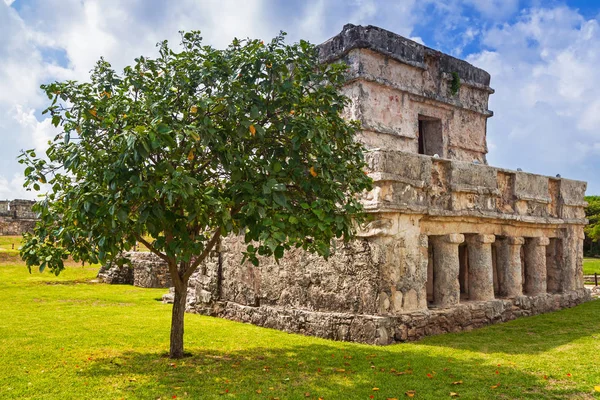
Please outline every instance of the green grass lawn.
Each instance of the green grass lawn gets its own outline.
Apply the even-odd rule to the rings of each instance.
[[[0,236],[0,254],[9,255],[13,256],[18,255],[19,251],[18,250],[21,245],[22,240],[22,236]]]
[[[600,385],[600,301],[593,301],[572,309],[496,325],[471,332],[431,337],[416,343],[379,347],[321,340],[199,315],[186,315],[186,349],[192,353],[190,358],[174,361],[164,357],[168,346],[170,307],[157,301],[166,290],[91,283],[97,268],[72,266],[58,277],[49,274],[29,273],[21,263],[5,261],[0,267],[0,396],[4,399],[234,399],[370,399],[409,398],[405,393],[413,390],[417,399],[444,399],[456,392],[462,399],[481,399],[600,398],[594,387]]]
[[[592,275],[596,273],[600,274],[600,258],[584,258],[583,266],[583,270],[585,275]]]

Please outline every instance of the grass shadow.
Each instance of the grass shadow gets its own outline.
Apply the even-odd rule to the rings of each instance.
[[[468,332],[441,335],[423,339],[421,343],[431,346],[437,346],[488,353],[521,354],[534,354],[541,353],[567,345],[584,337],[595,336],[600,340],[600,301],[593,300],[572,308],[534,316],[521,318],[511,321],[485,327]],[[490,341],[491,336],[499,339]]]
[[[167,397],[214,398],[228,397],[250,399],[301,399],[312,398],[335,399],[400,398],[413,391],[420,398],[436,399],[449,397],[451,392],[456,393],[462,398],[514,398],[531,399],[572,397],[581,394],[569,387],[568,382],[554,385],[544,384],[540,377],[508,367],[500,368],[479,357],[473,357],[467,361],[433,355],[426,355],[407,346],[398,354],[391,354],[384,349],[365,346],[344,350],[336,346],[324,344],[294,345],[281,350],[264,347],[226,353],[214,350],[194,350],[192,356],[181,360],[169,360],[160,354],[132,352],[95,360],[85,372],[95,377],[104,376],[110,381],[119,380],[129,398]]]

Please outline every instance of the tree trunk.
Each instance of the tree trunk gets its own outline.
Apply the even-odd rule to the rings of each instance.
[[[182,282],[183,290],[179,289],[177,285],[175,285],[175,292],[172,313],[170,341],[170,350],[169,357],[175,359],[184,357],[184,344],[183,340],[184,336],[184,319],[187,295],[187,282]]]

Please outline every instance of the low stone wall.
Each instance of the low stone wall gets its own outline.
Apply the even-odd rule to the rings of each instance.
[[[594,282],[595,280],[595,276],[593,275],[584,275],[583,279],[585,283],[586,282]],[[598,274],[598,279],[600,282],[600,274]]]
[[[172,282],[170,276],[167,264],[157,256],[155,254],[148,252],[126,252],[126,257],[130,259],[134,270],[134,278],[133,285],[138,287],[151,288],[168,288],[172,286]]]
[[[36,219],[16,219],[10,216],[0,216],[0,236],[17,236],[21,235],[26,232],[32,232],[34,228],[36,223]]]
[[[127,265],[120,267],[116,265],[107,268],[104,265],[100,270],[98,276],[103,282],[111,284],[133,284],[134,286],[148,288],[170,288],[172,284],[167,264],[153,253],[145,252],[128,252],[123,255],[131,261],[131,266]]]
[[[454,332],[467,331],[495,323],[510,321],[519,317],[536,315],[574,306],[591,299],[590,290],[582,289],[560,294],[544,294],[536,296],[520,296],[514,299],[500,299],[483,302],[468,302],[446,309],[434,309],[409,313],[397,316],[380,316],[340,313],[318,312],[267,306],[252,307],[230,302],[215,302],[209,306],[200,299],[194,298],[195,294],[191,288],[188,304],[188,311],[219,317],[285,331],[336,340],[350,341],[381,345],[417,340],[425,336]],[[168,302],[170,296],[166,295],[164,299]]]
[[[109,265],[101,267],[97,277],[102,282],[110,284],[127,284],[132,285],[134,281],[134,271],[130,266],[126,265],[121,266],[115,265]]]
[[[36,201],[18,199],[13,201],[4,200],[0,200],[0,236],[16,236],[21,235],[26,232],[32,232],[35,226],[37,219],[36,214],[31,210]]]

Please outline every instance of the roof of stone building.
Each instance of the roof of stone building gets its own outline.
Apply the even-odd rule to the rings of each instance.
[[[426,68],[425,57],[437,57],[440,70],[447,73],[457,73],[462,80],[489,87],[490,81],[490,73],[474,66],[467,62],[423,45],[397,34],[375,26],[365,26],[346,24],[339,34],[319,45],[320,57],[323,62],[330,62],[342,57],[353,49],[366,48],[385,55],[402,63],[424,69]]]

